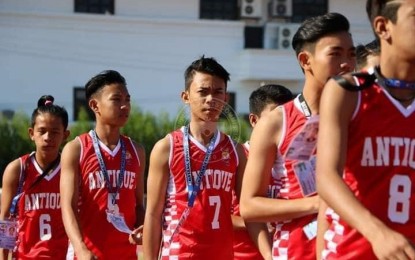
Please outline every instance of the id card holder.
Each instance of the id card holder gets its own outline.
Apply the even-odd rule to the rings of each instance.
[[[303,227],[303,231],[309,240],[310,240],[314,239],[317,235],[317,219],[314,219],[314,220]]]
[[[0,223],[0,248],[3,248],[11,250],[15,248],[16,244],[17,236],[17,222],[14,218],[13,220],[1,220]]]
[[[119,198],[119,194],[112,193],[108,193],[107,202],[107,211],[106,209],[107,215],[107,221],[111,223],[111,219],[109,218],[108,213],[115,214],[115,215],[119,214],[119,208],[117,202]]]
[[[293,170],[296,176],[300,186],[303,196],[307,197],[316,194],[316,169],[316,157],[314,156],[313,155],[309,161],[300,161],[294,164],[293,165]]]
[[[286,158],[292,160],[300,160],[305,161],[309,160],[312,155],[313,155],[316,148],[317,139],[319,123],[319,116],[311,116],[305,123],[303,127],[297,134],[291,142],[288,147],[287,151],[285,155]]]
[[[132,230],[128,227],[126,223],[123,215],[118,213],[111,212],[107,210],[106,212],[108,221],[119,231],[124,233],[131,234],[132,232]]]

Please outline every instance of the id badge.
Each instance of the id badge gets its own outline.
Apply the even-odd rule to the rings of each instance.
[[[107,211],[107,218],[112,225],[119,231],[124,233],[131,234],[132,232],[132,230],[128,227],[126,223],[123,215]]]
[[[16,245],[17,233],[17,221],[15,220],[4,220],[0,221],[0,248],[10,249],[10,250],[14,249]]]
[[[316,194],[316,176],[315,178],[316,172],[315,174],[316,170],[315,164],[316,158],[314,155],[309,161],[301,161],[297,163],[293,164],[293,169],[301,188],[302,192],[305,197]]]
[[[314,153],[316,147],[318,130],[319,120],[319,116],[314,116],[307,120],[303,127],[294,138],[290,144],[285,155],[286,158],[292,160],[301,160],[305,161],[309,160]]]
[[[303,227],[303,231],[309,240],[310,240],[314,239],[317,235],[317,221],[316,219],[314,220]]]

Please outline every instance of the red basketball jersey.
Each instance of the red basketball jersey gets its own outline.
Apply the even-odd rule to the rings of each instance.
[[[272,173],[273,183],[271,194],[272,197],[280,199],[297,199],[306,197],[302,191],[301,186],[295,172],[293,166],[301,162],[285,158],[284,156],[290,144],[303,127],[307,120],[300,105],[298,97],[282,106],[283,120],[283,126],[278,149],[277,161],[275,163],[275,169]],[[273,240],[273,258],[280,259],[292,259],[311,260],[316,258],[315,247],[315,238],[309,239],[306,235],[303,229],[309,224],[316,220],[316,214],[310,215],[285,221],[275,223],[276,229]]]
[[[415,243],[415,115],[415,103],[406,108],[393,98],[381,87],[376,84],[374,86],[359,92],[358,105],[349,126],[348,134],[347,153],[343,176],[344,180],[360,202],[373,214],[391,228],[407,237],[413,243]],[[326,245],[322,255],[327,259],[376,259],[370,244],[359,232],[352,228],[329,208],[330,229],[325,234]]]
[[[83,239],[88,248],[100,259],[137,259],[136,250],[136,246],[129,243],[129,234],[118,231],[107,219],[106,210],[116,211],[123,215],[126,223],[129,228],[133,230],[136,219],[136,180],[139,174],[140,164],[137,152],[131,140],[125,136],[120,137],[124,142],[126,150],[126,162],[124,175],[116,200],[116,207],[111,202],[112,197],[109,192],[94,149],[91,132],[79,136],[78,139],[81,143],[80,170],[81,176],[80,187],[79,223],[82,231]],[[108,173],[110,183],[113,190],[115,190],[119,177],[121,164],[121,146],[120,141],[112,152],[109,148],[99,141],[100,150]]]
[[[183,128],[170,133],[171,149],[169,161],[170,167],[170,173],[163,218],[164,222],[163,231],[162,259],[185,259],[189,258],[198,259],[233,259],[233,228],[231,219],[232,201],[232,193],[234,189],[238,162],[238,156],[232,139],[222,133],[219,133],[202,181],[199,193],[197,195],[193,206],[190,210],[187,218],[178,226],[179,220],[188,205],[188,196],[186,180],[183,140]],[[194,181],[202,165],[207,149],[190,135],[189,144],[192,176]]]
[[[15,255],[17,259],[65,259],[67,250],[68,240],[64,229],[61,212],[59,187],[60,177],[60,165],[54,169],[33,186],[32,185],[43,172],[34,157],[34,152],[29,156],[28,154],[20,157],[21,165],[23,166],[25,179],[22,188],[23,193],[18,203],[18,230],[17,251]]]

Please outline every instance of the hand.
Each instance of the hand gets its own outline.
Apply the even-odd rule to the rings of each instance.
[[[404,260],[415,260],[415,248],[413,244],[401,234],[392,230],[388,228],[382,228],[379,233],[371,243],[374,252],[378,259],[383,260],[395,259]]]
[[[94,255],[91,251],[85,248],[81,252],[77,253],[76,252],[77,259],[82,260],[93,260],[98,259],[98,257]]]
[[[143,226],[141,226],[133,230],[129,237],[129,241],[131,244],[142,245],[142,238],[143,230]]]

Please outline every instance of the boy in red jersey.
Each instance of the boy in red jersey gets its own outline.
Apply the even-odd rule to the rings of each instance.
[[[249,119],[250,124],[254,128],[259,119],[277,107],[293,99],[293,96],[290,90],[280,85],[268,84],[263,86],[262,86],[252,92],[249,98],[249,106],[250,110]],[[252,241],[245,227],[245,224],[241,217],[235,218],[240,220],[235,222],[240,224],[237,227],[234,231],[234,260],[241,260],[246,259],[252,260],[257,259],[259,260],[263,258],[258,249]],[[236,216],[240,216],[239,209],[239,202],[234,198],[233,213]],[[279,183],[273,183],[272,177],[269,186],[269,196],[273,196],[272,191],[276,189]],[[248,156],[249,150],[249,142],[247,141],[244,146]]]
[[[8,164],[3,175],[3,186],[1,202],[0,220],[7,220],[11,217],[17,217],[18,236],[13,258],[20,259],[66,259],[68,239],[63,226],[60,204],[59,184],[60,176],[60,147],[69,135],[68,127],[68,115],[66,109],[53,104],[54,98],[48,94],[39,99],[37,108],[33,111],[29,130],[29,134],[36,146],[36,151],[21,157]],[[7,250],[3,250],[0,259],[7,259]],[[16,230],[12,226],[9,231]]]
[[[202,57],[193,62],[185,71],[185,89],[181,94],[182,101],[190,106],[190,123],[172,132],[157,142],[151,153],[147,186],[147,205],[143,238],[144,258],[149,260],[158,259],[159,255],[163,259],[214,259],[229,260],[233,259],[233,227],[231,214],[233,190],[239,196],[242,177],[246,159],[243,147],[218,130],[218,119],[227,100],[227,83],[229,79],[229,73],[213,58]]]
[[[61,198],[64,225],[73,249],[68,257],[73,258],[73,252],[78,259],[92,259],[96,257],[100,259],[137,259],[135,243],[140,243],[141,226],[144,218],[143,197],[145,158],[145,152],[142,146],[136,143],[129,138],[120,134],[120,128],[126,124],[130,111],[130,99],[125,80],[117,71],[110,70],[104,71],[90,79],[85,86],[86,97],[90,108],[94,112],[96,119],[95,129],[81,135],[64,146],[62,154]]]
[[[331,225],[324,235],[325,246],[321,257],[325,259],[415,259],[415,172],[414,168],[415,120],[415,49],[413,45],[415,41],[415,0],[388,1],[384,0],[368,0],[366,5],[369,18],[376,36],[380,41],[380,67],[366,73],[349,74],[329,81],[322,94],[319,137],[317,146],[318,158],[325,158],[317,161],[317,182],[318,192],[330,208],[326,211]]]
[[[249,157],[245,173],[241,198],[241,215],[247,221],[276,222],[276,231],[274,235],[272,254],[274,259],[315,259],[316,214],[318,210],[319,199],[316,195],[315,180],[315,138],[311,138],[318,128],[318,120],[315,116],[319,110],[320,94],[326,81],[332,76],[352,71],[355,65],[355,50],[349,30],[349,22],[343,15],[336,13],[330,13],[305,20],[297,31],[293,38],[292,45],[296,53],[298,61],[305,75],[305,82],[302,93],[293,100],[272,111],[257,123],[251,136]],[[276,165],[279,171],[272,175],[279,184],[279,189],[275,190],[275,197],[269,198],[267,193],[272,167]]]

